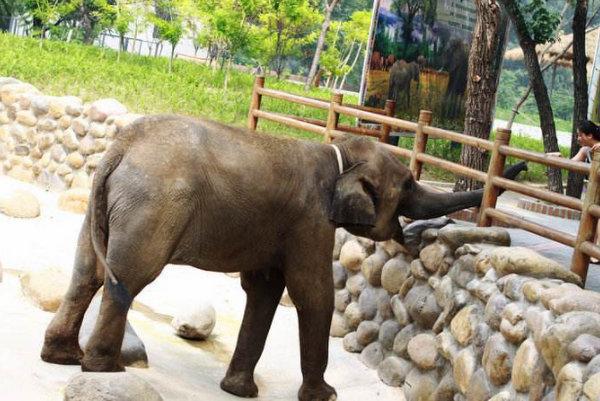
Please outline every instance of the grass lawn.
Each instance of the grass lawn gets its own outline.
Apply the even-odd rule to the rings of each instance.
[[[75,95],[87,102],[107,97],[114,98],[126,105],[131,112],[140,114],[171,113],[208,118],[236,126],[245,126],[254,78],[249,74],[230,70],[225,88],[226,72],[218,69],[214,70],[204,65],[182,60],[175,60],[173,74],[167,72],[168,59],[139,56],[125,53],[121,55],[121,60],[117,63],[117,53],[113,50],[54,41],[45,41],[40,49],[38,39],[23,38],[0,33],[0,76],[10,76],[32,84],[45,94],[58,96]],[[262,109],[326,120],[328,112],[264,97]],[[307,96],[330,99],[329,90],[313,89],[306,94],[301,85],[273,78],[267,78],[266,87]],[[321,136],[261,120],[258,125],[261,130],[293,137],[319,140]],[[430,140],[427,153],[455,161],[459,159],[460,149],[451,147],[449,142],[441,140]],[[514,136],[511,142],[512,146],[537,151],[543,151],[542,143],[538,140]],[[545,170],[542,166],[530,164],[530,171],[521,178],[529,181],[546,182]],[[424,178],[453,181],[454,177],[446,171],[426,166]],[[403,138],[399,146],[412,148],[412,139]],[[345,103],[357,104],[357,96],[345,95]],[[349,118],[343,118],[343,123],[353,123]],[[564,155],[568,155],[568,149],[560,149]]]

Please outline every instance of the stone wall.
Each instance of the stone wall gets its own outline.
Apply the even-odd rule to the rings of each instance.
[[[89,188],[94,170],[119,129],[140,116],[128,113],[125,107],[114,99],[104,99],[85,104],[81,99],[72,96],[62,97],[46,96],[30,84],[24,83],[12,78],[0,78],[0,173],[28,182],[34,182],[50,190],[61,191],[73,188]]]
[[[379,243],[355,237],[341,229],[337,231],[333,267],[335,289],[335,309],[330,335],[342,338],[345,350],[359,354],[365,365],[377,370],[380,378],[388,385],[401,387],[407,401],[540,401],[599,401],[600,395],[600,294],[580,289],[580,278],[556,263],[528,249],[510,246],[509,234],[503,228],[479,228],[456,225],[443,218],[405,226],[406,248],[392,242]]]

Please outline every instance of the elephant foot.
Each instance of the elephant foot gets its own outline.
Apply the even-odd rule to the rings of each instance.
[[[95,357],[88,357],[86,353],[81,361],[81,367],[82,371],[87,372],[124,372],[125,370],[124,366],[119,363],[117,358]]]
[[[49,363],[65,365],[79,365],[83,356],[83,353],[76,339],[75,341],[68,340],[61,341],[54,339],[49,339],[47,334],[47,336],[40,355],[42,360]]]
[[[228,372],[221,382],[220,385],[221,389],[231,394],[241,397],[250,398],[254,398],[258,396],[258,388],[255,383],[252,376],[248,374],[244,373],[237,373],[231,374]]]
[[[321,384],[315,385],[310,386],[303,383],[298,393],[298,397],[299,401],[333,401],[337,399],[337,394],[334,388],[323,381]]]

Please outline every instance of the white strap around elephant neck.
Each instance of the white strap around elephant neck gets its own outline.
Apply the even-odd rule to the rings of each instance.
[[[331,148],[332,146],[334,150],[335,151],[340,175],[344,173],[343,162],[341,152],[339,148],[336,145],[330,144]]]

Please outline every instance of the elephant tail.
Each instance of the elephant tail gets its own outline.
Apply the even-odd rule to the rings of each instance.
[[[107,248],[109,227],[108,226],[107,187],[107,179],[120,163],[128,147],[128,143],[125,141],[115,140],[111,146],[96,171],[91,192],[89,210],[90,215],[91,235],[92,244],[96,255],[100,263],[103,267],[108,278],[105,282],[105,286],[109,286],[110,291],[120,303],[128,307],[132,299],[129,292],[126,288],[118,279],[107,263]]]

